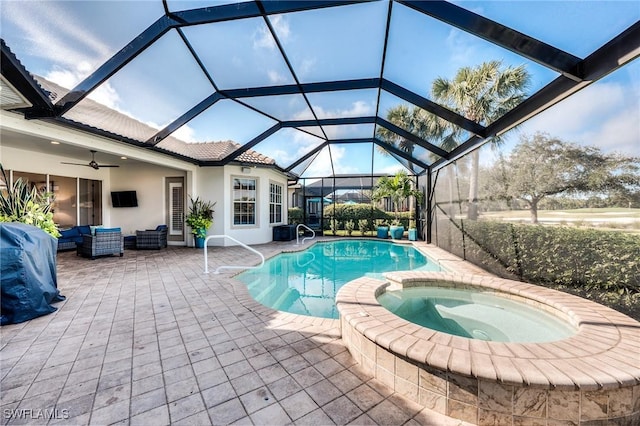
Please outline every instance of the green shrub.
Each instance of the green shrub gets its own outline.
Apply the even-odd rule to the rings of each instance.
[[[294,224],[296,225],[304,222],[303,219],[303,212],[301,208],[297,207],[292,207],[288,209],[288,223],[290,224]]]
[[[362,219],[367,219],[371,220],[376,219],[382,219],[390,221],[393,217],[392,215],[378,208],[374,207],[370,204],[332,204],[323,208],[323,216],[326,223],[331,217],[343,222],[351,220],[355,223]]]
[[[355,228],[355,224],[353,220],[349,220],[345,222],[345,230],[347,231],[347,235],[351,236]]]
[[[361,219],[359,220],[358,221],[358,228],[362,235],[365,235],[366,232],[370,230],[369,220],[367,219]]]
[[[554,227],[486,221],[453,221],[445,220],[437,223],[437,244],[446,249],[503,277],[517,278],[530,283],[563,285],[582,288],[588,290],[596,289],[621,293],[640,293],[640,235],[603,230],[568,227]]]
[[[336,235],[339,226],[339,222],[335,218],[331,218],[329,221],[329,225],[331,230],[334,235]]]
[[[4,169],[0,163],[0,169],[1,179],[6,187],[6,189],[0,191],[0,222],[18,222],[38,227],[52,236],[58,238],[60,234],[56,225],[53,220],[53,214],[51,211],[51,203],[53,200],[53,193],[40,191],[34,186],[30,188],[28,181],[18,178],[10,185]]]

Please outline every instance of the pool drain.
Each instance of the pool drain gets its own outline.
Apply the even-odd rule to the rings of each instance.
[[[474,329],[472,332],[473,336],[478,339],[480,340],[491,341],[491,340],[490,336],[487,333],[483,331],[478,329]]]

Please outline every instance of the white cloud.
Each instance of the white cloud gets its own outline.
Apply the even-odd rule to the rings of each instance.
[[[285,76],[278,72],[274,70],[270,70],[267,72],[269,80],[272,84],[282,84],[287,82],[287,78]]]
[[[315,67],[317,60],[316,58],[306,58],[302,60],[302,61],[296,69],[298,76],[302,77],[306,77],[307,76],[312,72]]]
[[[270,145],[264,152],[260,150],[261,145],[258,145],[258,151],[274,159],[276,163],[282,166],[288,166],[320,144],[322,140],[307,133],[293,129],[286,129],[282,131],[283,139],[278,139],[276,143]]]
[[[304,120],[313,119],[314,117],[309,108],[305,106],[305,107],[299,111],[293,114],[293,119],[296,120]]]
[[[630,153],[637,153],[640,145],[640,104],[634,90],[617,83],[597,83],[584,89],[528,121],[520,129],[520,133],[532,134],[539,130],[566,141],[586,145],[599,146],[606,151],[615,150]]]
[[[472,44],[462,31],[456,28],[452,28],[449,33],[445,41],[447,49],[450,53],[450,55],[448,67],[452,69],[457,69],[470,63],[470,58],[473,58],[477,56],[477,45]]]
[[[332,176],[332,170],[330,165],[328,152],[325,148],[315,159],[307,168],[302,174],[304,176],[316,177],[319,176]]]
[[[583,133],[584,140],[593,141],[590,145],[595,145],[600,147],[607,151],[616,151],[629,153],[635,155],[640,155],[640,104],[635,108],[631,107],[623,111],[619,111],[616,115],[605,122],[597,130]]]
[[[245,65],[243,61],[239,56],[235,55],[231,58],[231,62],[236,69],[241,69],[246,66]]]
[[[83,74],[81,70],[83,64],[78,64],[78,69],[64,69],[57,66],[42,77],[57,84],[65,88],[70,89],[74,88],[77,84],[81,82]],[[106,82],[90,93],[88,97],[97,102],[122,113],[131,116],[128,112],[121,108],[120,103],[120,97],[114,88],[107,82]]]
[[[49,60],[58,66],[73,68],[83,79],[92,70],[110,56],[111,48],[99,39],[95,37],[91,30],[86,28],[83,21],[75,17],[71,9],[66,9],[64,4],[50,4],[46,2],[3,2],[3,12],[7,19],[23,31],[23,36],[29,45],[29,55]],[[38,21],[38,26],[32,23]]]
[[[358,168],[351,165],[354,159],[345,158],[346,148],[334,145],[330,145],[330,154],[328,147],[325,147],[318,155],[308,168],[304,174],[307,176],[330,176],[334,171],[337,174],[353,174],[358,173]],[[333,170],[331,166],[332,161],[333,163]]]
[[[291,31],[289,23],[287,19],[282,15],[276,15],[268,17],[275,31],[277,36],[282,43],[289,41],[291,35]]]
[[[185,142],[192,143],[198,142],[195,136],[195,130],[189,126],[185,124],[177,130],[172,133],[172,136],[176,138]]]
[[[111,56],[112,52],[108,45],[96,37],[91,30],[86,28],[84,22],[75,16],[72,9],[67,9],[64,4],[50,4],[46,2],[4,2],[3,8],[6,18],[23,31],[23,36],[29,45],[29,55],[38,58],[45,59],[52,67],[48,70],[40,71],[45,78],[67,89],[72,89],[94,71],[106,60]],[[133,116],[120,106],[120,97],[114,88],[107,82],[89,94],[89,98],[106,106],[129,116]],[[31,25],[35,20],[39,25]]]
[[[267,27],[260,26],[254,34],[253,43],[253,49],[275,49],[276,45],[275,41]]]
[[[68,69],[63,69],[59,67],[53,67],[55,68],[43,76],[44,78],[57,84],[65,88],[70,89],[77,85],[81,80],[80,76],[76,73]]]
[[[333,173],[331,166],[331,157],[329,153],[328,147],[325,147],[316,157],[315,159],[309,166],[303,175],[310,176],[331,176]],[[340,152],[336,153],[336,157],[340,155]],[[336,159],[334,156],[334,162]]]
[[[301,131],[293,131],[292,146],[288,147],[285,157],[284,155],[282,164],[290,164],[297,159],[302,157],[323,141],[319,138]]]
[[[387,166],[374,172],[382,174],[394,175],[398,172],[402,171],[407,172],[407,169],[399,163],[395,163],[397,164]]]
[[[329,118],[358,117],[358,116],[371,115],[374,113],[375,109],[373,105],[369,104],[365,101],[360,100],[352,103],[349,109],[331,109],[325,110],[322,106],[316,105],[311,105],[316,113],[318,119]]]
[[[261,24],[256,30],[253,36],[253,49],[274,49],[277,47],[273,37],[267,26]],[[268,17],[277,36],[281,43],[285,42],[289,39],[291,32],[288,21],[281,15]]]

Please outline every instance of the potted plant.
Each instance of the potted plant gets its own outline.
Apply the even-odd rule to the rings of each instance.
[[[391,224],[391,225],[389,229],[389,233],[392,239],[397,239],[395,240],[401,239],[403,238],[405,229],[399,219],[394,219]]]
[[[422,192],[414,188],[411,178],[403,171],[399,171],[393,176],[382,176],[378,181],[373,189],[372,198],[373,201],[379,201],[387,197],[391,199],[394,207],[394,214],[395,218],[389,230],[393,239],[401,239],[404,233],[404,227],[400,225],[399,212],[399,206],[406,198],[414,196],[419,204],[422,198]]]
[[[196,248],[203,248],[208,229],[212,225],[215,202],[201,200],[198,196],[195,200],[190,196],[190,205],[185,223],[191,228],[191,232],[194,236]]]
[[[35,226],[41,229],[56,238],[60,236],[57,226],[53,220],[53,214],[51,211],[51,205],[53,197],[52,193],[39,191],[35,186],[30,189],[27,181],[20,178],[14,181],[13,185],[9,186],[9,181],[1,164],[0,165],[0,170],[6,190],[0,192],[0,222],[17,222]]]
[[[377,238],[385,239],[388,238],[389,234],[389,225],[385,220],[381,219],[377,219],[376,222]]]
[[[409,223],[408,235],[408,239],[411,241],[416,241],[417,239],[417,232],[416,223],[414,219],[411,219]]]

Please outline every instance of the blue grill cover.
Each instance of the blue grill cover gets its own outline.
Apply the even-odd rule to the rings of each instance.
[[[20,223],[0,223],[0,325],[24,322],[33,318],[51,313],[58,309],[50,304],[66,299],[59,292],[57,288],[56,265],[57,239],[37,227]]]

